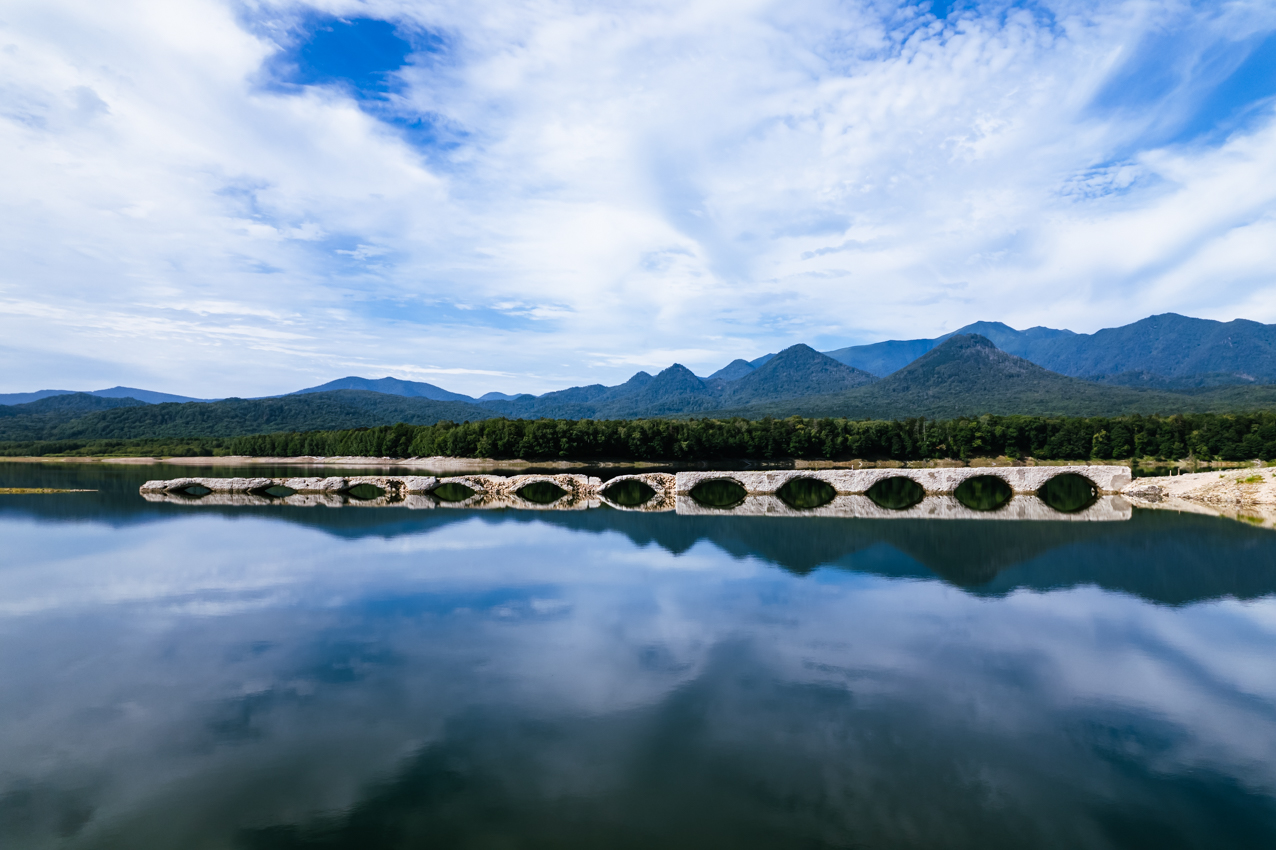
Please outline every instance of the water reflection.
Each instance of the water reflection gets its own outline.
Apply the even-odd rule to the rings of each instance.
[[[904,477],[891,477],[878,482],[871,487],[866,494],[873,503],[888,510],[904,510],[920,503],[926,495],[922,486],[912,479]]]
[[[1276,534],[1209,517],[1137,512],[1128,523],[768,519],[596,510],[578,512],[190,507],[148,502],[104,475],[102,493],[0,499],[0,678],[0,843],[7,848],[343,848],[443,846],[636,847],[1267,847],[1276,833]]]
[[[836,490],[828,483],[817,479],[809,478],[794,478],[783,485],[775,494],[786,504],[796,510],[807,510],[820,507],[833,501],[837,496]]]
[[[1013,493],[1009,485],[1001,477],[990,475],[982,475],[966,479],[954,490],[954,496],[960,503],[973,510],[980,511],[994,511],[1003,507],[1011,500]]]
[[[346,494],[352,498],[362,501],[368,501],[381,498],[385,495],[385,491],[373,485],[364,483],[355,486],[346,491]],[[270,490],[263,491],[270,495]],[[290,495],[289,493],[280,494],[284,496]],[[287,488],[277,488],[281,490],[287,490]]]
[[[1100,496],[1092,481],[1078,474],[1068,473],[1052,477],[1036,494],[1052,508],[1064,513],[1073,513],[1084,509],[1095,503]]]
[[[455,482],[448,482],[441,484],[431,491],[431,495],[444,502],[461,502],[471,498],[476,494],[474,490],[462,484]]]
[[[550,481],[538,481],[527,484],[518,490],[518,496],[534,504],[548,505],[558,501],[567,495],[567,491]]]
[[[704,481],[698,484],[690,491],[690,495],[694,502],[706,508],[721,509],[727,509],[735,507],[743,503],[747,495],[746,490],[738,483],[730,479],[723,478]]]
[[[604,496],[612,502],[622,507],[636,507],[646,504],[656,495],[656,490],[639,479],[629,478],[606,487],[602,492]]]

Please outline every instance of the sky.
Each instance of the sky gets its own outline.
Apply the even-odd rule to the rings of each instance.
[[[1227,2],[886,2],[687,0],[461,2],[210,0],[0,0],[0,392],[130,386],[200,397],[278,394],[351,374],[425,381],[459,392],[542,392],[579,383],[613,383],[679,362],[701,374],[803,341],[823,350],[887,339],[932,337],[979,320],[1091,332],[1163,312],[1276,323],[1276,10],[1271,0]]]

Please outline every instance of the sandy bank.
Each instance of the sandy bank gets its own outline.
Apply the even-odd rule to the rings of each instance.
[[[1271,528],[1276,526],[1276,470],[1262,467],[1250,467],[1224,472],[1215,471],[1136,480],[1123,490],[1122,495],[1139,507],[1174,510],[1228,517]]]

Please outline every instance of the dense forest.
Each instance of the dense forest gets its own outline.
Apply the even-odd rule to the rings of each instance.
[[[344,430],[276,433],[235,437],[185,440],[14,442],[0,444],[0,456],[97,454],[420,457],[438,456],[539,459],[681,461],[748,459],[879,459],[914,460],[1005,456],[1046,460],[1118,459],[1153,457],[1163,459],[1276,460],[1276,413],[1194,414],[1169,416],[1081,417],[987,416],[946,420],[857,421],[844,419],[774,419],[516,420],[497,418],[459,424],[447,421],[431,425],[403,424]]]

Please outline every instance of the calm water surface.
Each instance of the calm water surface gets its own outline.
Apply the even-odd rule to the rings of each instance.
[[[145,503],[136,491],[143,479],[193,473],[190,469],[0,464],[0,486],[96,487],[99,493],[0,497],[0,848],[818,848],[1268,848],[1276,846],[1276,533],[1218,519],[1137,510],[1129,522],[890,521],[675,516],[598,509],[574,512],[219,507]]]

